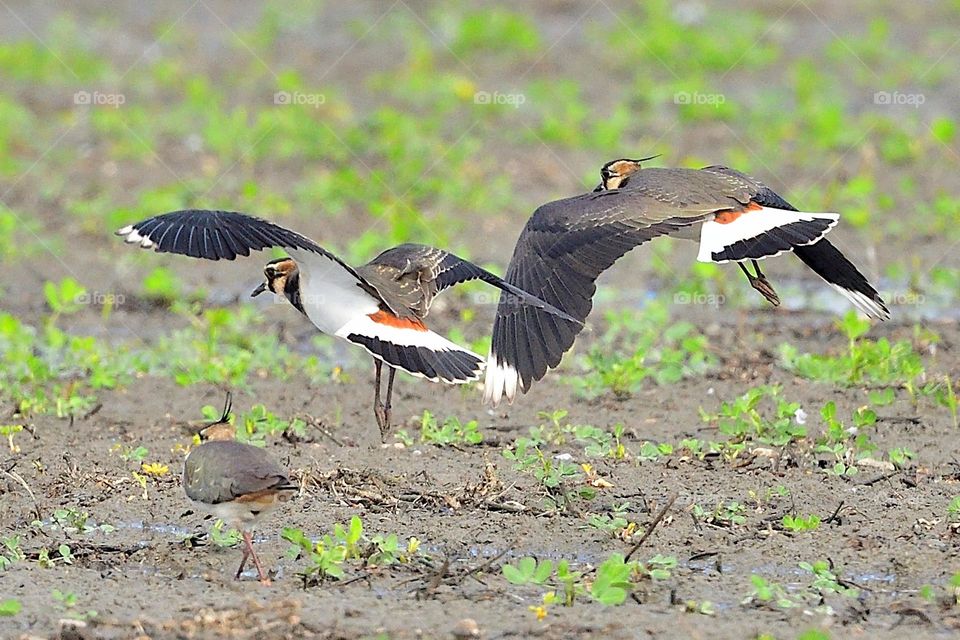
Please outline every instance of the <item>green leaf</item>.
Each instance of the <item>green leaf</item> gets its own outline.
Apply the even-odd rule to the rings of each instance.
[[[363,530],[362,522],[359,516],[354,515],[351,519],[349,531],[347,538],[347,542],[350,544],[354,544],[358,542],[362,536]]]
[[[553,562],[550,560],[545,560],[540,562],[532,576],[533,582],[540,584],[544,583],[550,576],[553,570]]]
[[[507,564],[502,566],[502,573],[507,580],[513,584],[522,585],[527,583],[527,577],[519,570],[515,567]]]
[[[895,392],[893,388],[886,388],[881,390],[873,390],[869,392],[868,396],[870,404],[881,406],[888,405],[894,402],[895,398]]]
[[[0,601],[0,617],[11,617],[17,615],[22,609],[22,605],[17,599],[8,599]]]

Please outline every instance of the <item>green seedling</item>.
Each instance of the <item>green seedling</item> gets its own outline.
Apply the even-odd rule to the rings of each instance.
[[[799,533],[811,531],[818,529],[821,521],[820,517],[816,515],[802,516],[798,516],[787,514],[782,518],[782,524],[785,530]]]
[[[442,446],[462,444],[475,445],[482,442],[483,437],[478,428],[477,420],[472,420],[463,425],[457,417],[448,417],[442,424],[438,424],[436,419],[430,412],[425,410],[421,420],[421,442]]]
[[[637,568],[636,563],[626,562],[623,555],[616,553],[607,558],[597,569],[595,577],[589,588],[589,595],[595,600],[605,605],[610,606],[622,604],[634,586],[630,578]]]
[[[951,501],[947,508],[947,512],[948,518],[951,522],[960,522],[960,496],[955,496]]]
[[[709,414],[701,408],[701,418],[706,422],[716,423],[719,431],[726,436],[734,443],[742,443],[754,441],[775,446],[783,446],[791,442],[805,438],[807,434],[806,428],[798,418],[799,403],[787,401],[781,397],[781,387],[774,385],[764,385],[750,390],[732,402],[723,402],[717,414]],[[764,411],[764,405],[773,409]]]
[[[0,617],[13,617],[20,613],[22,609],[21,601],[11,598],[6,599],[0,600]]]
[[[110,451],[119,455],[123,460],[135,463],[139,466],[146,458],[149,453],[148,449],[141,445],[134,447],[127,446],[119,444],[116,444],[111,447]]]
[[[452,51],[459,56],[468,56],[482,54],[487,55],[492,52],[498,55],[508,55],[512,57],[534,54],[541,46],[541,39],[535,24],[527,15],[502,8],[492,8],[484,11],[465,15],[461,18],[450,46]]]
[[[0,538],[0,567],[0,571],[7,569],[12,565],[25,559],[26,556],[20,545],[21,539],[19,535],[13,535]]]
[[[637,568],[640,575],[653,580],[665,580],[670,578],[678,563],[676,557],[657,554],[645,562],[638,563]]]
[[[43,289],[45,300],[52,313],[48,323],[55,325],[58,318],[63,315],[71,315],[82,309],[88,297],[86,289],[75,280],[68,277],[58,283],[48,281],[44,283]]]
[[[515,564],[505,564],[502,568],[503,575],[511,584],[546,586],[552,587],[551,594],[561,593],[563,597],[562,603],[566,606],[573,606],[577,598],[589,597],[596,601],[609,606],[622,604],[638,582],[644,579],[664,579],[670,577],[670,572],[676,565],[676,559],[658,555],[644,563],[637,561],[626,561],[622,554],[614,553],[607,558],[588,576],[581,572],[571,570],[568,560],[553,561],[549,560],[540,561],[532,557],[523,557]],[[555,596],[550,596],[551,603],[556,600]]]
[[[516,565],[505,564],[502,568],[502,572],[505,578],[513,584],[520,585],[532,584],[541,585],[545,584],[553,573],[554,567],[554,562],[550,560],[545,560],[539,561],[533,557],[523,557],[518,561]]]
[[[325,534],[315,543],[299,529],[286,526],[280,535],[292,545],[288,552],[289,557],[307,559],[307,566],[300,573],[308,587],[329,578],[339,579],[345,576],[344,565],[348,562],[355,562],[368,568],[383,567],[399,563],[408,563],[418,552],[421,542],[415,537],[409,538],[405,546],[401,546],[397,534],[366,536],[361,519],[354,515],[348,525],[335,524],[332,534]]]
[[[67,617],[78,620],[90,620],[98,615],[96,610],[77,611],[77,606],[79,602],[78,596],[72,592],[65,592],[55,588],[52,592],[53,599],[59,603],[67,616]]]
[[[242,541],[242,534],[236,529],[227,527],[223,520],[217,519],[211,527],[209,531],[209,535],[211,540],[217,547],[226,548],[234,547]]]
[[[830,401],[821,410],[821,417],[826,428],[825,432],[816,438],[814,451],[818,453],[826,453],[834,457],[834,464],[824,470],[829,474],[848,477],[858,473],[857,461],[875,454],[878,448],[870,439],[870,428],[874,426],[877,420],[876,412],[867,407],[861,407],[854,411],[851,419],[853,426],[849,428],[837,418],[836,404]],[[890,452],[891,461],[896,458],[895,464],[902,464],[914,454],[901,448]]]
[[[20,453],[20,447],[14,443],[14,436],[24,430],[22,425],[0,425],[0,437],[6,438],[11,453]]]
[[[300,529],[284,528],[281,536],[293,545],[287,555],[296,558],[306,555],[308,559],[308,567],[301,572],[307,582],[321,581],[328,578],[339,579],[344,576],[343,565],[346,559],[346,545],[336,544],[327,536],[314,544]]]
[[[758,604],[773,605],[783,609],[789,609],[798,605],[782,585],[772,582],[757,574],[750,575],[752,588],[741,602],[746,605],[749,604]]]
[[[921,388],[920,393],[925,396],[933,398],[936,403],[947,408],[950,412],[953,425],[955,429],[960,428],[960,421],[958,421],[958,400],[956,392],[956,385],[949,375],[944,375],[941,381],[928,383]]]
[[[746,521],[746,517],[744,514],[746,510],[744,506],[737,502],[732,501],[725,503],[719,502],[713,510],[707,510],[697,504],[693,505],[692,512],[695,519],[719,526],[728,527],[743,525]]]
[[[837,324],[848,340],[847,351],[837,356],[813,354],[801,354],[792,344],[781,345],[780,356],[784,367],[800,376],[824,382],[852,385],[864,383],[902,387],[908,390],[912,395],[916,395],[915,380],[925,373],[920,355],[909,341],[899,341],[893,344],[886,339],[872,340],[863,337],[869,329],[870,323],[851,311]]]
[[[629,540],[638,528],[638,524],[627,519],[626,514],[630,508],[630,502],[616,503],[608,513],[590,514],[587,521],[586,527],[594,528],[609,534],[613,537],[625,540]]]
[[[666,443],[653,443],[648,441],[644,441],[641,446],[637,456],[638,460],[645,461],[654,461],[672,455],[674,451],[673,445]]]
[[[847,586],[841,582],[833,571],[832,565],[827,561],[814,561],[813,563],[803,562],[798,563],[800,568],[813,574],[814,578],[812,583],[808,589],[816,592],[820,596],[826,593],[834,593],[848,597],[855,597],[859,594],[859,590],[854,587]]]

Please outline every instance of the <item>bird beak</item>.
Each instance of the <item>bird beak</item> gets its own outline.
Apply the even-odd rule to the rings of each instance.
[[[267,290],[267,286],[266,282],[262,282],[251,294],[251,297],[255,297],[263,293]]]

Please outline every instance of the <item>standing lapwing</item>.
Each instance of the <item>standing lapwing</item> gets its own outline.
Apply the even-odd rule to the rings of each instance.
[[[478,279],[502,289],[501,306],[530,306],[547,315],[557,315],[566,324],[579,325],[577,320],[474,264],[445,251],[424,245],[406,244],[385,251],[364,266],[353,268],[303,235],[261,219],[238,213],[219,211],[184,210],[160,215],[117,230],[117,234],[144,248],[213,260],[233,260],[238,255],[248,256],[251,250],[279,247],[286,249],[291,257],[270,261],[264,269],[266,280],[252,292],[253,297],[267,291],[284,296],[321,331],[360,346],[373,356],[375,368],[375,415],[384,440],[390,427],[392,388],[397,368],[413,375],[450,384],[462,384],[479,378],[485,359],[429,330],[424,322],[436,293],[459,283]],[[381,363],[390,367],[385,402],[380,401]]]
[[[535,309],[500,304],[497,311],[486,372],[484,400],[495,404],[505,395],[510,401],[558,364],[574,340],[591,310],[596,278],[627,252],[653,238],[668,235],[699,240],[698,261],[719,263],[758,260],[791,251],[868,316],[883,320],[890,315],[881,297],[852,263],[822,237],[838,223],[838,214],[800,212],[763,184],[735,170],[714,166],[700,170],[676,168],[639,168],[639,161],[620,160],[604,165],[603,182],[615,174],[619,188],[595,191],[539,206],[522,231],[504,279],[581,321],[576,324]],[[753,286],[776,304],[776,294],[758,269],[758,276],[747,274]]]
[[[249,557],[254,561],[261,583],[270,583],[253,548],[251,527],[259,519],[278,505],[289,500],[299,489],[290,482],[286,472],[261,448],[235,441],[235,427],[230,424],[231,396],[228,392],[222,417],[199,432],[201,444],[192,450],[185,459],[182,482],[186,495],[197,508],[210,513],[241,530],[244,543],[243,557],[234,579],[239,579]]]

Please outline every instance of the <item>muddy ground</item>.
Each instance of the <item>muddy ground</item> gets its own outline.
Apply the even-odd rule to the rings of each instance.
[[[454,390],[399,376],[394,412],[414,429],[423,409],[478,422],[485,441],[479,446],[381,445],[370,407],[372,371],[362,359],[345,359],[352,380],[341,384],[254,379],[250,392],[234,391],[238,412],[260,402],[281,417],[301,416],[310,421],[306,440],[272,439],[268,451],[290,468],[301,489],[299,498],[270,517],[258,530],[257,548],[273,575],[272,586],[260,586],[251,570],[233,581],[240,549],[218,548],[209,539],[211,520],[192,511],[181,490],[178,469],[201,405],[220,405],[226,389],[210,385],[182,387],[165,378],[144,377],[119,390],[101,392],[102,409],[76,421],[38,417],[16,441],[21,450],[0,460],[0,535],[20,535],[27,558],[0,574],[0,598],[19,598],[23,612],[0,620],[1,637],[180,638],[444,638],[474,620],[482,638],[795,637],[802,629],[821,628],[838,638],[955,637],[960,619],[947,585],[959,568],[957,535],[946,509],[958,490],[957,432],[946,409],[925,400],[915,407],[903,393],[880,413],[873,440],[883,449],[906,447],[916,455],[902,470],[866,469],[852,479],[825,474],[795,451],[759,452],[732,460],[675,456],[641,462],[635,455],[644,441],[676,443],[683,438],[720,439],[699,415],[759,384],[778,383],[814,417],[826,400],[835,400],[842,417],[868,402],[865,389],[834,387],[797,378],[778,365],[777,346],[787,341],[802,351],[839,352],[846,345],[828,309],[808,310],[805,297],[776,311],[762,307],[745,292],[746,307],[676,306],[674,318],[691,321],[708,336],[719,363],[710,373],[664,387],[650,383],[629,399],[582,400],[555,372],[511,406],[483,408],[478,386]],[[584,599],[571,608],[553,606],[543,621],[531,612],[545,589],[513,586],[501,576],[500,565],[522,556],[570,559],[583,571],[632,545],[586,525],[586,514],[628,501],[627,517],[644,528],[674,495],[673,505],[637,553],[645,560],[659,553],[679,560],[669,579],[644,583],[626,604],[611,609]],[[567,408],[569,423],[625,427],[628,461],[588,460],[610,484],[593,502],[560,512],[547,509],[536,481],[503,458],[502,449],[543,421],[538,413]],[[317,537],[358,514],[369,532],[420,538],[423,550],[413,562],[375,571],[348,567],[346,579],[305,587],[278,531],[291,525]],[[525,204],[484,225],[487,234],[514,238],[533,205],[580,189],[565,166],[593,167],[597,159],[583,150],[558,153],[541,148],[495,150],[516,167],[530,161],[543,179],[517,187]],[[809,582],[796,565],[828,558],[859,597],[827,596],[833,614],[742,604],[755,574],[793,589]],[[105,28],[96,8],[80,5],[74,16],[103,54],[131,63],[161,23],[170,24],[186,7],[158,19],[128,6]],[[533,11],[559,43],[535,73],[576,75],[602,101],[593,66],[583,61],[578,3],[555,2]],[[960,372],[960,329],[950,320],[955,309],[895,307],[894,320],[872,328],[870,338],[912,339],[917,318],[942,337],[934,353],[924,353],[930,372]],[[922,263],[958,266],[951,240],[902,236],[864,245],[855,231],[841,227],[834,237],[874,277],[889,260],[911,251]],[[94,308],[69,319],[68,330],[121,340],[134,328],[148,340],[184,323],[164,308],[118,308],[105,325]],[[7,265],[3,310],[34,320],[47,311],[36,290],[44,280],[63,278],[67,265],[47,260]],[[230,265],[182,265],[171,259],[171,267],[189,284],[202,283],[221,302],[240,298],[257,282],[259,262]],[[66,254],[71,267],[102,279],[103,291],[127,291],[123,270],[114,266],[113,239],[80,233]],[[635,296],[636,280],[656,281],[643,249],[606,275],[594,331],[577,344],[583,354],[602,331],[602,311],[616,308],[619,296]],[[329,29],[341,39],[277,52],[298,64],[342,56],[348,21],[372,7],[349,4]],[[144,445],[173,471],[143,491],[114,447]],[[392,53],[389,41],[366,42],[334,69],[327,81],[349,89],[353,77]],[[212,2],[217,21],[204,12],[177,25],[197,43],[206,31],[249,26],[251,13]],[[697,520],[691,509],[733,501],[746,505],[745,522],[728,528]],[[51,514],[62,507],[82,511],[111,532],[70,533],[50,525]],[[292,346],[309,327],[290,310],[265,305]],[[818,514],[824,522],[814,533],[792,534],[779,525],[784,514]],[[351,219],[324,226],[306,216],[299,227],[321,238],[351,232]],[[41,551],[66,543],[74,561],[43,570],[36,561]],[[715,139],[677,131],[674,145],[707,156]],[[15,9],[37,32],[51,16],[50,8],[23,3]],[[504,265],[510,246],[469,240],[478,256]],[[191,50],[197,65],[215,75],[223,62],[214,46]],[[828,34],[824,23],[803,11],[789,14],[799,33]],[[775,278],[807,278],[794,260],[767,269]],[[99,167],[77,164],[78,190],[100,179]],[[41,176],[8,187],[23,205]],[[36,216],[51,233],[60,228],[61,212],[42,210]],[[77,594],[79,605],[71,612],[51,596],[53,589]],[[844,18],[839,4],[816,4],[831,24]],[[62,622],[90,608],[98,613],[85,623]],[[586,463],[579,447],[550,447]],[[442,330],[456,325],[454,309],[437,321]],[[791,3],[765,8],[775,20]],[[691,261],[694,249],[685,247],[673,259]],[[150,183],[157,167],[131,179]],[[690,611],[708,600],[712,616]],[[935,585],[935,598],[920,597],[925,585]],[[747,289],[732,272],[729,286]]]
[[[911,447],[918,462],[902,471],[869,470],[850,480],[828,475],[791,461],[749,456],[732,462],[671,458],[655,462],[591,462],[614,487],[603,490],[592,507],[629,500],[630,519],[644,525],[674,493],[677,501],[641,549],[642,556],[675,555],[680,563],[670,579],[641,588],[634,601],[613,610],[584,602],[571,609],[556,608],[540,623],[526,610],[543,591],[512,586],[497,574],[499,562],[523,555],[571,559],[586,566],[631,546],[585,525],[578,512],[542,513],[542,497],[532,479],[501,457],[500,448],[540,422],[536,411],[568,406],[572,423],[627,426],[626,446],[635,451],[643,440],[675,442],[684,437],[717,437],[698,417],[698,406],[710,410],[748,385],[780,381],[791,397],[812,408],[834,398],[843,416],[865,401],[860,391],[831,389],[795,378],[778,367],[763,348],[741,349],[714,374],[668,387],[652,387],[628,400],[572,401],[568,390],[547,380],[514,406],[489,412],[478,405],[477,394],[401,379],[397,414],[410,417],[429,405],[480,423],[486,438],[481,447],[382,447],[370,414],[368,382],[306,389],[296,385],[257,384],[255,398],[242,393],[235,399],[238,411],[256,400],[279,412],[308,413],[327,426],[342,414],[343,426],[325,434],[311,428],[308,442],[272,444],[269,451],[290,467],[302,487],[301,497],[262,525],[257,548],[275,576],[272,587],[259,586],[250,570],[239,583],[232,579],[240,551],[214,547],[205,536],[210,523],[189,510],[176,477],[149,487],[146,499],[111,446],[146,444],[174,469],[181,458],[172,449],[190,443],[183,415],[199,405],[219,403],[219,389],[185,389],[164,381],[144,380],[103,398],[103,410],[84,421],[37,420],[34,438],[21,438],[22,452],[3,467],[25,480],[37,502],[6,475],[1,516],[7,530],[27,531],[31,520],[65,506],[87,511],[96,522],[115,526],[113,533],[74,535],[48,530],[23,540],[28,556],[67,542],[77,557],[72,565],[43,570],[22,562],[4,573],[4,591],[21,597],[27,613],[4,625],[6,635],[54,633],[63,614],[51,608],[50,590],[68,588],[99,614],[90,624],[93,637],[215,637],[226,632],[237,637],[368,637],[383,630],[389,637],[445,637],[463,617],[477,620],[484,637],[611,638],[669,635],[741,638],[763,632],[786,636],[801,626],[833,625],[840,637],[950,636],[959,620],[918,597],[922,585],[945,583],[957,565],[955,537],[943,510],[955,493],[960,471],[951,442],[956,432],[944,410],[902,401],[883,409],[876,433],[878,445]],[[289,545],[278,537],[279,526],[295,526],[317,535],[358,513],[368,529],[421,538],[426,553],[415,563],[385,570],[349,572],[347,579],[304,589],[296,574],[303,564],[283,556]],[[863,595],[829,600],[837,614],[827,617],[741,606],[752,573],[786,584],[799,583],[797,563],[812,556],[830,559]],[[815,332],[825,320],[808,316],[794,318],[804,330],[778,330],[773,313],[761,315],[759,328],[745,318],[713,328],[729,338],[723,347],[755,343],[758,328],[770,341],[789,340],[803,348],[816,348]],[[747,505],[745,524],[730,529],[697,522],[689,513],[693,504],[712,505],[731,500]],[[777,525],[785,513],[819,514],[825,522],[814,534],[788,534]],[[956,368],[957,330],[943,326],[940,364]],[[687,613],[686,601],[715,603],[714,617]],[[781,484],[789,490],[790,498],[757,499]],[[911,331],[888,323],[878,333],[901,338]],[[488,568],[483,561],[505,552]]]

